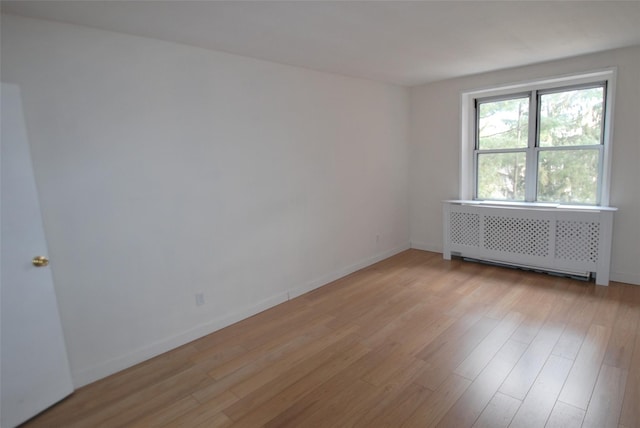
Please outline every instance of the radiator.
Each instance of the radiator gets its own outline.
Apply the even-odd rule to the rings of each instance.
[[[595,273],[595,282],[599,285],[608,285],[609,277],[613,214],[618,209],[610,207],[590,207],[543,204],[504,205],[474,201],[445,201],[443,208],[444,240],[443,257],[448,260],[453,255],[534,269],[588,277]]]

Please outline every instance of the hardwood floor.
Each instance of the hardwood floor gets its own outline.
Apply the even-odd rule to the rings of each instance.
[[[569,279],[454,260],[445,262],[438,253],[409,250],[281,305],[76,391],[72,396],[27,423],[26,427],[147,427],[434,427],[640,427],[640,287],[613,283],[608,288]]]

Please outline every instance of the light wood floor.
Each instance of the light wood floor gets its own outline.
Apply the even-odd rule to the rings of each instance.
[[[74,392],[72,396],[28,423],[28,427],[168,426],[237,427],[473,427],[640,427],[640,287],[612,283],[609,287],[597,287],[591,283],[454,260],[445,262],[439,254],[409,250],[291,301]]]

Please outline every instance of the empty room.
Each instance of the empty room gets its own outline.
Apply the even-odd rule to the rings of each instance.
[[[572,427],[640,428],[640,1],[100,1],[2,1],[0,35],[1,121],[1,322],[0,423],[2,427]]]

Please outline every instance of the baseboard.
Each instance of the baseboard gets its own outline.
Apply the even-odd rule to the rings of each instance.
[[[612,281],[624,283],[634,285],[640,285],[640,274],[635,274],[626,272],[614,271],[610,271],[610,280]]]
[[[90,368],[72,372],[74,387],[78,388],[125,369],[183,345],[275,306],[286,301],[294,298],[377,262],[385,259],[410,248],[409,243],[381,253],[311,281],[300,287],[296,287],[287,291],[268,298],[260,302],[245,307],[233,313],[196,326],[182,333],[140,348],[124,356],[115,358]]]
[[[303,286],[294,288],[289,290],[289,297],[292,299],[343,277],[352,273],[397,254],[410,248],[408,243],[384,252],[350,265],[344,268],[321,277],[309,282]]]
[[[423,242],[418,241],[418,242],[411,241],[410,246],[412,249],[416,249],[426,251],[434,252],[438,253],[442,253],[442,245],[434,245]]]
[[[138,349],[124,356],[115,358],[93,367],[72,372],[74,387],[78,388],[147,360],[163,353],[171,350],[242,320],[284,302],[288,300],[288,294],[284,292],[255,304],[250,305],[240,310],[197,326],[182,333]]]

